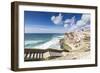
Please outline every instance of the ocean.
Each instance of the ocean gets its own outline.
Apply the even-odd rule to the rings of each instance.
[[[60,49],[59,40],[64,37],[64,34],[62,33],[25,33],[24,36],[24,46],[25,48],[34,49],[41,49],[54,48]]]

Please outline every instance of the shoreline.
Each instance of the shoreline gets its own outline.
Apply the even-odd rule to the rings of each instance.
[[[42,49],[54,48],[60,50],[61,50],[59,41],[61,41],[59,40],[65,37],[63,36],[59,36],[55,38],[54,38],[47,42],[43,44],[37,45],[39,46],[29,47],[24,47],[27,48],[32,48],[39,49],[37,48]]]
[[[42,55],[42,59],[47,60],[77,60],[84,59],[88,59],[92,58],[89,56],[91,56],[90,54],[91,50],[90,49],[90,45],[89,40],[90,42],[90,36],[87,34],[90,32],[86,31],[85,33],[85,31],[81,33],[83,34],[81,38],[80,35],[78,38],[78,33],[80,32],[75,32],[65,33],[64,37],[60,36],[55,37],[50,40],[47,42],[37,46],[29,48],[28,51],[29,49],[31,50],[27,52],[29,53],[27,54],[31,55],[31,53],[36,54],[37,59],[39,57],[40,57],[41,52],[43,56]],[[24,51],[26,49],[25,47]]]

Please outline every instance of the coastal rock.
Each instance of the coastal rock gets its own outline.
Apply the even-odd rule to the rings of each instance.
[[[64,39],[60,39],[60,48],[67,51],[68,53],[72,48],[68,45],[66,44]]]
[[[90,33],[89,35],[90,31],[88,30],[83,30],[85,31],[81,30],[83,31],[77,31],[66,33],[64,34],[64,38],[62,39],[60,39],[60,45],[61,49],[63,49],[67,51],[82,51],[87,52],[85,51],[90,51]]]

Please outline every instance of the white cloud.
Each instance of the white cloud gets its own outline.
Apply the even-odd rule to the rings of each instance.
[[[47,28],[42,26],[38,26],[33,25],[29,26],[25,26],[25,33],[33,33],[38,32],[47,31],[49,29]]]
[[[32,25],[34,26],[25,26],[25,33],[64,33],[66,31],[63,29],[57,28],[53,28],[42,26],[38,27],[40,26],[36,26]],[[60,30],[59,31],[59,29],[60,29]]]
[[[84,14],[82,15],[81,19],[76,22],[76,25],[74,20],[76,19],[73,20],[73,21],[71,21],[71,23],[75,24],[75,25],[71,25],[71,24],[70,25],[72,26],[70,28],[67,28],[70,33],[70,31],[73,31],[86,25],[89,24],[90,21],[90,14]],[[64,26],[66,28],[66,27]],[[73,21],[74,21],[74,22]],[[65,24],[66,25],[66,24]]]
[[[89,23],[90,21],[90,14],[83,14],[80,20],[78,21],[77,21],[76,25],[79,26],[83,26]]]
[[[77,21],[76,25],[79,26],[85,25],[85,24],[82,20],[78,20],[80,21]]]
[[[74,25],[70,28],[69,28],[68,32],[73,31],[77,29],[77,27],[78,26]]]
[[[84,14],[82,15],[80,20],[76,21],[75,22],[76,19],[74,15],[71,19],[68,19],[62,20],[63,18],[62,14],[60,12],[58,16],[53,16],[51,17],[51,21],[53,21],[53,23],[57,25],[62,24],[63,24],[66,30],[66,31],[70,31],[68,32],[73,31],[86,25],[90,23],[90,14]]]
[[[81,20],[84,20],[82,21],[86,22],[90,21],[90,14],[83,14]]]
[[[70,24],[64,24],[64,26],[66,29],[69,25]]]
[[[56,25],[62,24],[62,19],[63,17],[60,12],[58,16],[53,16],[52,15],[51,20],[54,24],[58,24]]]
[[[67,27],[75,24],[75,16],[74,16],[70,19],[66,19],[64,22],[64,27],[66,28]]]
[[[71,19],[67,19],[63,22],[66,23],[71,23]]]
[[[70,19],[66,19],[64,22],[64,24],[68,23],[66,24],[73,24],[71,25],[75,24],[75,16],[74,16]]]

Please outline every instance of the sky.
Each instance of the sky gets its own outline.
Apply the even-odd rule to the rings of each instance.
[[[74,30],[79,28],[88,24],[90,24],[90,14],[75,13],[65,13],[59,12],[61,13],[57,12],[46,12],[32,11],[24,11],[24,19],[25,33],[65,33],[65,32]]]

